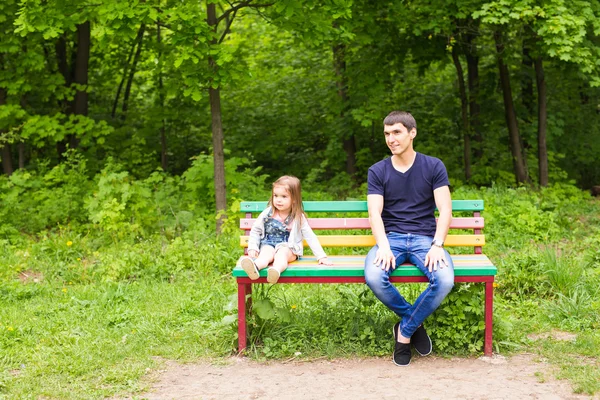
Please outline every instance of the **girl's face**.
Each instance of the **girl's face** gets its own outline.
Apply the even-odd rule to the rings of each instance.
[[[290,194],[286,188],[282,186],[276,186],[273,188],[272,201],[273,205],[278,211],[285,212],[290,212],[292,205],[292,200]]]

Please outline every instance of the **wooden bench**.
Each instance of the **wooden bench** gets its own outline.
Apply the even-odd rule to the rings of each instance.
[[[367,201],[303,201],[304,209],[308,216],[309,224],[318,236],[321,244],[325,248],[338,247],[365,247],[364,255],[330,255],[328,251],[329,258],[334,264],[330,266],[318,265],[314,256],[305,256],[289,265],[288,269],[282,273],[278,283],[364,283],[364,260],[368,251],[375,243],[367,216]],[[479,214],[484,208],[483,200],[453,200],[453,218],[451,224],[451,233],[447,237],[445,243],[447,247],[459,246],[472,248],[472,252],[468,254],[451,254],[455,269],[455,282],[485,282],[485,315],[484,354],[490,357],[492,353],[493,284],[497,269],[482,252],[482,248],[485,244],[485,238],[482,232],[485,220]],[[260,279],[251,280],[239,265],[234,268],[233,273],[238,285],[238,351],[243,352],[247,345],[246,313],[251,304],[252,284],[266,283],[267,269],[260,270]],[[253,214],[259,213],[267,206],[267,202],[241,202],[241,210],[246,216],[240,220],[240,228],[245,232],[240,238],[241,247],[247,247],[249,233],[254,221]],[[391,282],[427,282],[427,278],[414,265],[405,264],[395,269],[390,278]],[[369,230],[367,235],[350,232],[345,235],[318,235],[323,230]],[[334,213],[333,217],[314,218],[315,213]],[[361,217],[344,217],[350,213]],[[469,217],[456,217],[467,212]]]

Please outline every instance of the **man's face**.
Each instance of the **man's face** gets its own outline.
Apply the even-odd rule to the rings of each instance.
[[[384,125],[384,133],[387,145],[390,149],[393,155],[402,155],[407,149],[412,148],[412,140],[416,134],[416,129],[414,128],[409,131],[407,129],[402,123],[397,123],[393,125]]]

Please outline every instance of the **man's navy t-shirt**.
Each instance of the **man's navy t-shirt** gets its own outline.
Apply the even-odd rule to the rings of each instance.
[[[409,233],[430,236],[434,237],[436,228],[434,190],[440,187],[449,186],[447,171],[442,161],[437,158],[428,156],[417,152],[413,165],[404,173],[400,172],[393,167],[391,157],[383,160],[371,166],[368,172],[368,194],[382,195],[384,199],[382,218],[386,232]]]

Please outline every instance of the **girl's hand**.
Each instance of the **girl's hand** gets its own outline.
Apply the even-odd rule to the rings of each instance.
[[[318,264],[323,265],[333,265],[333,263],[326,257],[324,257],[318,260]]]
[[[257,258],[258,256],[258,251],[254,250],[249,250],[248,252],[248,256],[252,258]]]

